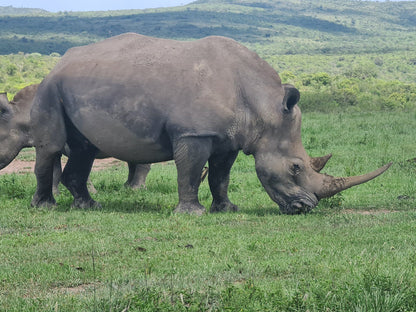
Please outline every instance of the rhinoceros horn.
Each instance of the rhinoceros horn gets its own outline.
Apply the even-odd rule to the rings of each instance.
[[[391,162],[372,172],[363,175],[343,178],[344,177],[333,177],[329,175],[323,174],[323,182],[320,190],[316,194],[319,199],[320,199],[332,196],[340,192],[353,186],[367,182],[372,179],[380,175],[386,171],[392,164]]]
[[[310,164],[312,168],[313,169],[317,172],[320,172],[324,167],[328,161],[332,156],[332,154],[330,154],[320,157],[312,157],[310,160]]]

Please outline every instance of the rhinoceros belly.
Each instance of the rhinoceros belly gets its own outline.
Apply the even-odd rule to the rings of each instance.
[[[124,121],[119,120],[107,113],[102,111],[92,111],[88,109],[80,110],[75,115],[69,117],[77,129],[93,144],[101,151],[110,156],[126,161],[141,163],[159,162],[172,159],[172,149],[168,135],[158,126],[151,128],[135,124],[129,124]]]

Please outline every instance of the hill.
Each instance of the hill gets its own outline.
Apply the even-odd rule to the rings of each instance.
[[[49,54],[55,52],[62,54],[70,47],[85,44],[125,32],[135,32],[147,35],[191,40],[211,35],[221,35],[230,37],[253,46],[257,45],[268,46],[264,53],[273,54],[298,54],[302,53],[315,54],[341,54],[377,52],[411,51],[416,49],[416,1],[386,2],[340,0],[331,1],[317,0],[302,1],[298,0],[277,1],[273,0],[200,0],[186,6],[166,9],[96,12],[84,12],[44,13],[34,14],[23,9],[1,8],[3,14],[0,18],[0,55],[20,52]],[[5,15],[4,10],[10,10],[11,14]],[[28,13],[15,15],[21,10]]]
[[[29,15],[44,14],[48,13],[46,10],[30,8],[16,8],[12,6],[0,6],[0,16],[14,16]]]
[[[295,84],[302,92],[301,106],[303,110],[330,110],[334,108],[351,109],[407,109],[416,107],[416,1],[386,2],[342,0],[198,0],[187,6],[159,9],[98,12],[70,12],[52,13],[41,11],[0,7],[0,88],[13,94],[26,85],[40,81],[68,48],[97,41],[126,32],[134,32],[152,36],[186,40],[192,40],[211,35],[220,35],[234,38],[258,53],[278,71],[284,81]]]

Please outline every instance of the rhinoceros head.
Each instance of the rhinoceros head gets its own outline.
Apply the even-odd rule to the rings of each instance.
[[[300,96],[298,90],[290,85],[283,85],[284,93],[281,106],[278,106],[279,111],[274,124],[265,122],[263,134],[256,144],[254,155],[256,163],[256,172],[263,186],[273,201],[278,204],[282,213],[293,214],[307,212],[315,207],[320,199],[332,196],[341,191],[358,184],[364,183],[378,176],[388,169],[391,163],[384,166],[375,171],[361,176],[342,178],[337,178],[320,172],[332,155],[314,158],[310,157],[303,147],[301,140],[301,113],[297,103]]]
[[[29,126],[30,112],[32,101],[37,89],[38,85],[32,85],[23,89],[17,93],[10,103],[6,93],[0,93],[0,169],[1,169],[8,165],[17,155],[22,148],[32,145]]]

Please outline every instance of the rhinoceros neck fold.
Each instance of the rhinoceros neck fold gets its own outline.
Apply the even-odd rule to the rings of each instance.
[[[240,150],[242,149],[244,153],[248,155],[254,153],[257,148],[256,146],[264,131],[264,124],[261,119],[256,116],[249,108],[244,106],[240,107],[237,104],[237,107],[233,124],[229,129],[232,129],[233,133],[231,137],[236,144]]]

